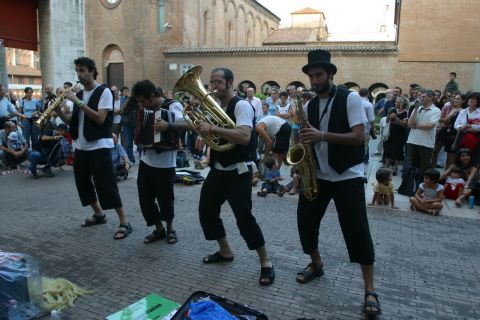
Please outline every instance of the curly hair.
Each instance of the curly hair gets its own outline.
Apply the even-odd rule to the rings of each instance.
[[[97,67],[96,66],[95,61],[87,57],[80,57],[74,60],[74,64],[79,66],[83,66],[87,68],[89,72],[92,71],[94,72],[93,75],[94,80],[96,80],[98,75]]]

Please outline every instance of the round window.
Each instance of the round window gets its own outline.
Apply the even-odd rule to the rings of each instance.
[[[114,8],[120,4],[121,0],[100,0],[101,3],[107,8]]]

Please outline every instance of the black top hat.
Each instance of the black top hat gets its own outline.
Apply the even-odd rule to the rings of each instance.
[[[308,70],[313,67],[320,67],[324,68],[327,72],[333,72],[333,74],[336,74],[337,70],[336,66],[330,62],[331,58],[331,56],[330,52],[323,50],[312,50],[314,51],[309,51],[308,56],[308,64],[303,67],[302,70],[306,74]]]

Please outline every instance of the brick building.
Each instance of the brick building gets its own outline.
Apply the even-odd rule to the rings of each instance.
[[[397,28],[397,40],[389,42],[354,42],[306,41],[300,44],[264,41],[278,28],[279,18],[254,0],[219,0],[183,1],[160,0],[150,1],[130,0],[98,0],[86,2],[86,30],[87,54],[96,60],[102,67],[101,80],[111,83],[130,85],[137,80],[147,77],[165,88],[170,88],[185,70],[196,63],[205,67],[201,78],[206,81],[210,70],[215,66],[228,66],[235,72],[237,85],[241,86],[244,81],[260,90],[274,84],[284,88],[291,83],[308,85],[308,80],[300,69],[305,64],[308,50],[315,48],[324,48],[332,51],[332,59],[339,69],[335,83],[346,83],[351,87],[368,87],[374,92],[397,85],[405,89],[414,82],[428,88],[443,89],[451,71],[457,72],[459,85],[462,90],[480,89],[480,68],[478,62],[480,51],[480,43],[473,40],[480,23],[478,19],[465,17],[461,14],[465,8],[474,13],[480,8],[480,2],[473,0],[465,0],[460,7],[450,0],[439,0],[433,5],[410,0],[396,1],[395,12],[395,24]]]

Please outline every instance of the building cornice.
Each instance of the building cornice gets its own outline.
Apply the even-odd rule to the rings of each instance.
[[[265,14],[270,16],[277,24],[280,22],[281,18],[276,15],[271,11],[260,3],[258,1],[254,0],[249,0],[253,3],[258,6],[265,11]]]
[[[303,55],[312,50],[320,49],[329,51],[334,55],[375,55],[398,54],[398,47],[394,44],[382,44],[380,45],[318,45],[284,46],[241,47],[235,48],[175,48],[164,51],[165,56],[186,55],[249,55],[253,54],[258,55],[274,54],[283,55],[287,54],[296,55]]]

